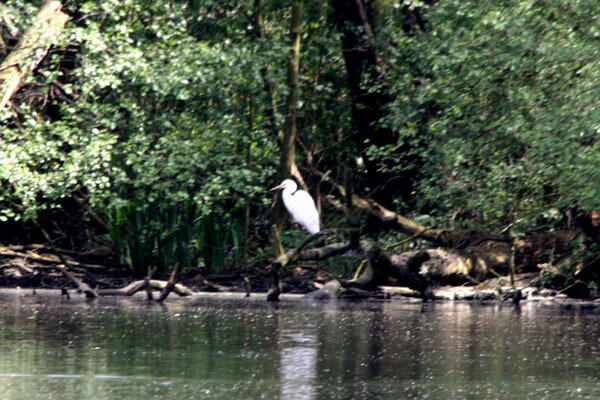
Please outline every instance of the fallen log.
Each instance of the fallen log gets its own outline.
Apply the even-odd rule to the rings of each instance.
[[[426,251],[419,251],[399,261],[389,257],[380,247],[372,247],[369,252],[369,265],[365,272],[371,269],[373,272],[371,282],[366,282],[365,287],[379,286],[389,282],[389,277],[393,278],[397,281],[399,285],[408,287],[419,292],[424,299],[428,299],[432,298],[432,284],[428,274],[421,274],[421,266],[430,258]]]
[[[490,275],[499,275],[490,265],[486,259],[476,254],[467,254],[463,252],[438,248],[397,253],[389,253],[373,242],[366,240],[360,240],[358,248],[353,248],[349,242],[336,243],[318,248],[301,250],[295,253],[293,248],[287,252],[289,258],[293,253],[296,260],[309,260],[322,259],[341,254],[351,254],[366,261],[366,266],[355,279],[341,281],[343,288],[350,290],[360,290],[373,293],[379,292],[381,286],[395,285],[407,287],[419,293],[420,297],[427,299],[432,298],[432,290],[433,286],[452,285],[475,285]],[[498,263],[505,261],[505,253],[494,262]],[[503,273],[508,272],[504,268]]]
[[[95,289],[91,288],[89,285],[75,277],[74,275],[69,272],[65,266],[56,265],[56,268],[68,279],[75,285],[78,292],[83,292],[87,298],[94,298],[99,296]]]
[[[0,247],[0,252],[12,251],[23,254],[32,254],[26,252],[31,251],[38,255],[41,253],[49,253],[54,252],[55,249],[62,254],[70,257],[73,263],[80,263],[81,266],[85,268],[107,268],[111,267],[120,268],[129,268],[128,264],[107,259],[113,254],[111,248],[107,246],[90,249],[82,251],[53,247],[47,244],[39,243],[32,243],[34,244],[11,245]],[[93,259],[95,262],[80,261],[85,259]]]
[[[393,262],[389,255],[374,243],[367,240],[360,240],[357,246],[350,241],[330,244],[319,248],[307,249],[292,249],[283,254],[274,261],[271,267],[271,272],[274,276],[275,281],[279,285],[273,285],[266,298],[272,301],[277,299],[282,290],[280,283],[280,271],[292,262],[300,260],[320,260],[342,254],[352,254],[369,260],[369,265],[357,279],[352,281],[341,281],[341,287],[374,292],[378,290],[378,286],[389,282],[390,277],[419,292],[426,299],[431,297],[431,286],[428,277],[420,274],[420,267],[429,257],[426,252],[420,252],[404,262],[397,260]],[[313,295],[308,295],[319,299],[323,296],[329,298],[336,291],[333,282],[326,290],[320,289]],[[339,296],[338,292],[335,297]]]
[[[19,252],[10,250],[0,251],[0,257],[19,258],[26,259],[28,260],[45,264],[50,264],[54,265],[62,263],[70,267],[75,267],[85,269],[101,269],[103,270],[107,268],[101,265],[89,264],[81,263],[76,261],[70,260],[61,260],[59,256],[53,257],[47,257],[34,254],[24,253]]]
[[[486,241],[494,241],[510,244],[514,239],[507,236],[493,235],[465,229],[437,229],[419,224],[397,213],[386,208],[372,199],[365,199],[353,193],[351,196],[352,201],[352,205],[361,211],[375,218],[383,223],[391,229],[430,241],[438,246],[452,248],[465,248],[469,246],[474,246]],[[341,198],[346,198],[346,189],[341,185],[336,182],[326,174],[318,173],[323,182],[327,182],[339,192]],[[344,210],[345,206],[337,203],[336,207]]]
[[[483,258],[473,254],[467,255],[457,251],[434,248],[435,249],[417,250],[394,254],[388,254],[382,250],[371,250],[370,254],[366,254],[369,258],[366,266],[358,277],[344,284],[349,287],[360,287],[365,289],[374,290],[392,284],[396,286],[405,286],[422,293],[430,291],[430,286],[460,285],[476,285],[491,275],[498,276],[497,272],[493,271]]]
[[[137,280],[122,288],[114,289],[99,289],[97,293],[101,296],[131,296],[140,291],[145,289],[147,284],[145,280]],[[172,292],[182,297],[195,295],[197,293],[182,284],[178,283],[172,286]],[[152,279],[148,281],[148,286],[152,289],[162,291],[168,285],[168,281]]]
[[[318,248],[307,249],[300,251],[297,255],[297,260],[321,260],[338,255],[347,253],[354,250],[358,250],[353,248],[351,242],[350,241],[346,242],[335,243]]]

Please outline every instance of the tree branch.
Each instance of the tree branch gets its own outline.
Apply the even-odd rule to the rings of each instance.
[[[47,53],[53,39],[61,32],[69,17],[61,11],[63,5],[58,1],[47,1],[40,9],[36,18],[31,27],[26,31],[18,44],[6,58],[0,66],[0,110],[8,103],[13,95],[20,87],[26,75],[31,71],[35,69]]]

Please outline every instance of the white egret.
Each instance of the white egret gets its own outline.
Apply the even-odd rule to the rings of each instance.
[[[295,220],[309,232],[312,234],[316,233],[320,231],[320,224],[319,215],[314,202],[310,194],[303,190],[299,190],[296,183],[290,179],[286,179],[279,185],[271,189],[271,191],[283,189],[282,196],[285,207]]]

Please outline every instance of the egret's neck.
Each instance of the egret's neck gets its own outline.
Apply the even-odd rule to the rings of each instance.
[[[285,193],[286,191],[286,194],[293,195],[298,191],[298,187],[297,186],[295,187],[286,187],[284,190]]]

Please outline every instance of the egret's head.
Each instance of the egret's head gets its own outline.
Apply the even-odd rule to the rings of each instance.
[[[293,191],[295,191],[297,187],[297,185],[293,180],[289,179],[285,179],[281,184],[277,186],[270,189],[270,191],[274,191],[276,190],[289,188]]]

